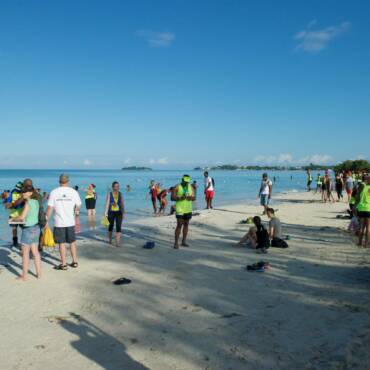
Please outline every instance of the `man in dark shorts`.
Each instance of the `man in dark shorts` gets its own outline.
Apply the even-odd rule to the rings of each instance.
[[[74,268],[78,268],[77,257],[77,249],[75,233],[75,217],[79,215],[81,204],[81,200],[78,192],[69,186],[69,175],[62,174],[59,179],[60,186],[50,193],[46,215],[46,219],[49,220],[54,211],[54,239],[56,244],[59,244],[61,263],[56,269],[61,270],[67,270],[65,243],[70,244],[71,248],[72,263],[69,265]]]
[[[187,237],[188,233],[189,222],[192,217],[192,207],[195,200],[195,195],[194,190],[190,183],[190,175],[184,175],[180,184],[176,186],[172,193],[171,200],[176,202],[176,212],[177,226],[175,232],[175,239],[174,248],[179,250],[179,238],[182,230],[183,235],[182,240],[181,246],[186,247],[190,246],[186,242]]]

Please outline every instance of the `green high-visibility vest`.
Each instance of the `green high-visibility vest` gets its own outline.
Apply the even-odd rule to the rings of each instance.
[[[190,213],[192,213],[192,210],[193,202],[189,200],[180,200],[176,201],[176,214],[178,215],[182,215]],[[177,188],[177,192],[176,195],[177,197],[181,197],[185,195],[188,196],[193,196],[193,190],[192,186],[188,183],[187,187],[183,187],[181,183]]]
[[[370,185],[365,185],[360,195],[360,200],[357,206],[357,210],[360,212],[370,212]]]

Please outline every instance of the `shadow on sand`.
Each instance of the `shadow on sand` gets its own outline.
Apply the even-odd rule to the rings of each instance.
[[[129,370],[149,370],[149,369],[133,359],[126,353],[124,345],[119,341],[99,328],[91,322],[74,313],[70,313],[71,320],[60,320],[60,326],[74,335],[76,335],[79,339],[72,341],[71,346],[82,355],[99,365],[104,369],[109,370],[125,369]]]

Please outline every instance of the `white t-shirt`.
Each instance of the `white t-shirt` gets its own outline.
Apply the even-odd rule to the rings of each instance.
[[[208,177],[205,177],[204,182],[205,189],[209,190],[210,191],[214,191],[214,188],[212,179],[209,175]],[[207,188],[208,186],[208,189]]]
[[[261,183],[261,189],[262,189],[260,194],[263,195],[269,195],[270,191],[269,185],[270,186],[272,186],[272,184],[271,180],[267,179],[265,182],[264,179]]]
[[[75,206],[81,206],[81,200],[79,195],[77,191],[69,187],[58,187],[51,192],[49,198],[48,202],[48,206],[53,207],[54,211],[54,227],[70,227],[75,226]]]

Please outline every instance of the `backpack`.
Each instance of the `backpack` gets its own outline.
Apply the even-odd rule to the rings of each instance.
[[[46,214],[44,210],[43,203],[42,205],[42,200],[39,200],[39,205],[38,222],[39,226],[43,228],[46,224]]]

